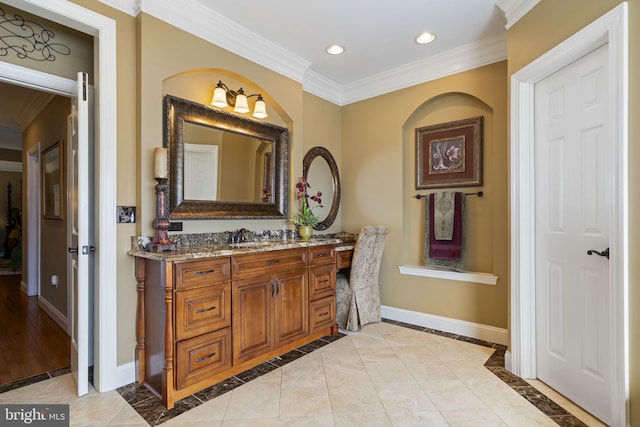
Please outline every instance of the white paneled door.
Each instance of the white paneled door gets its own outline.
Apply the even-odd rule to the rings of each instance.
[[[72,98],[72,127],[68,160],[68,190],[69,216],[68,220],[69,234],[69,252],[71,269],[68,289],[73,292],[71,318],[71,370],[77,385],[78,397],[88,393],[89,382],[88,370],[93,358],[92,332],[93,326],[93,245],[93,199],[91,167],[93,163],[91,138],[93,133],[91,114],[92,109],[91,92],[86,73],[78,73],[77,91]]]
[[[605,422],[610,422],[610,353],[611,339],[610,335],[609,220],[610,195],[612,190],[609,126],[607,46],[602,46],[536,84],[535,89],[535,210],[536,350],[537,377]]]

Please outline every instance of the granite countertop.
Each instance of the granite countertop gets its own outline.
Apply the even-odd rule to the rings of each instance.
[[[336,250],[341,251],[354,249],[354,242],[349,242],[339,238],[312,238],[308,240],[295,239],[283,240],[251,241],[239,243],[233,243],[213,244],[204,246],[200,246],[179,248],[175,251],[155,252],[146,251],[143,249],[132,249],[126,253],[132,256],[150,259],[170,261],[177,261],[204,258],[238,255],[242,254],[273,251],[330,244],[337,245]]]

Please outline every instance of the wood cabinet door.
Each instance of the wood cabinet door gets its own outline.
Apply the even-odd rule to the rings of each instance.
[[[275,292],[272,284],[273,280],[269,277],[265,279],[258,278],[234,281],[232,287],[233,313],[232,322],[233,344],[233,364],[239,364],[269,351],[274,348],[274,336],[273,301]]]
[[[305,337],[308,333],[308,292],[307,269],[300,269],[293,271],[279,274],[276,279],[276,291],[274,297],[275,307],[275,343],[276,347],[286,344]]]

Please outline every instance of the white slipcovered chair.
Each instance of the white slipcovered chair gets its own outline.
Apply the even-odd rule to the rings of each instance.
[[[339,327],[351,331],[358,331],[364,324],[381,321],[380,308],[380,298],[378,278],[381,261],[386,239],[389,232],[388,228],[381,226],[364,226],[361,231],[356,241],[352,258],[350,272],[348,276],[344,273],[337,273],[337,322]]]

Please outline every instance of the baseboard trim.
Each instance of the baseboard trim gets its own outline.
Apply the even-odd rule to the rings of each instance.
[[[38,306],[44,311],[69,335],[68,321],[67,317],[64,315],[54,306],[47,300],[41,296],[38,296]]]
[[[479,324],[462,320],[445,317],[386,306],[381,306],[381,311],[382,317],[389,319],[460,335],[503,345],[508,345],[508,330],[491,326]]]
[[[136,363],[134,361],[116,366],[116,388],[135,382],[137,380],[136,375]]]

